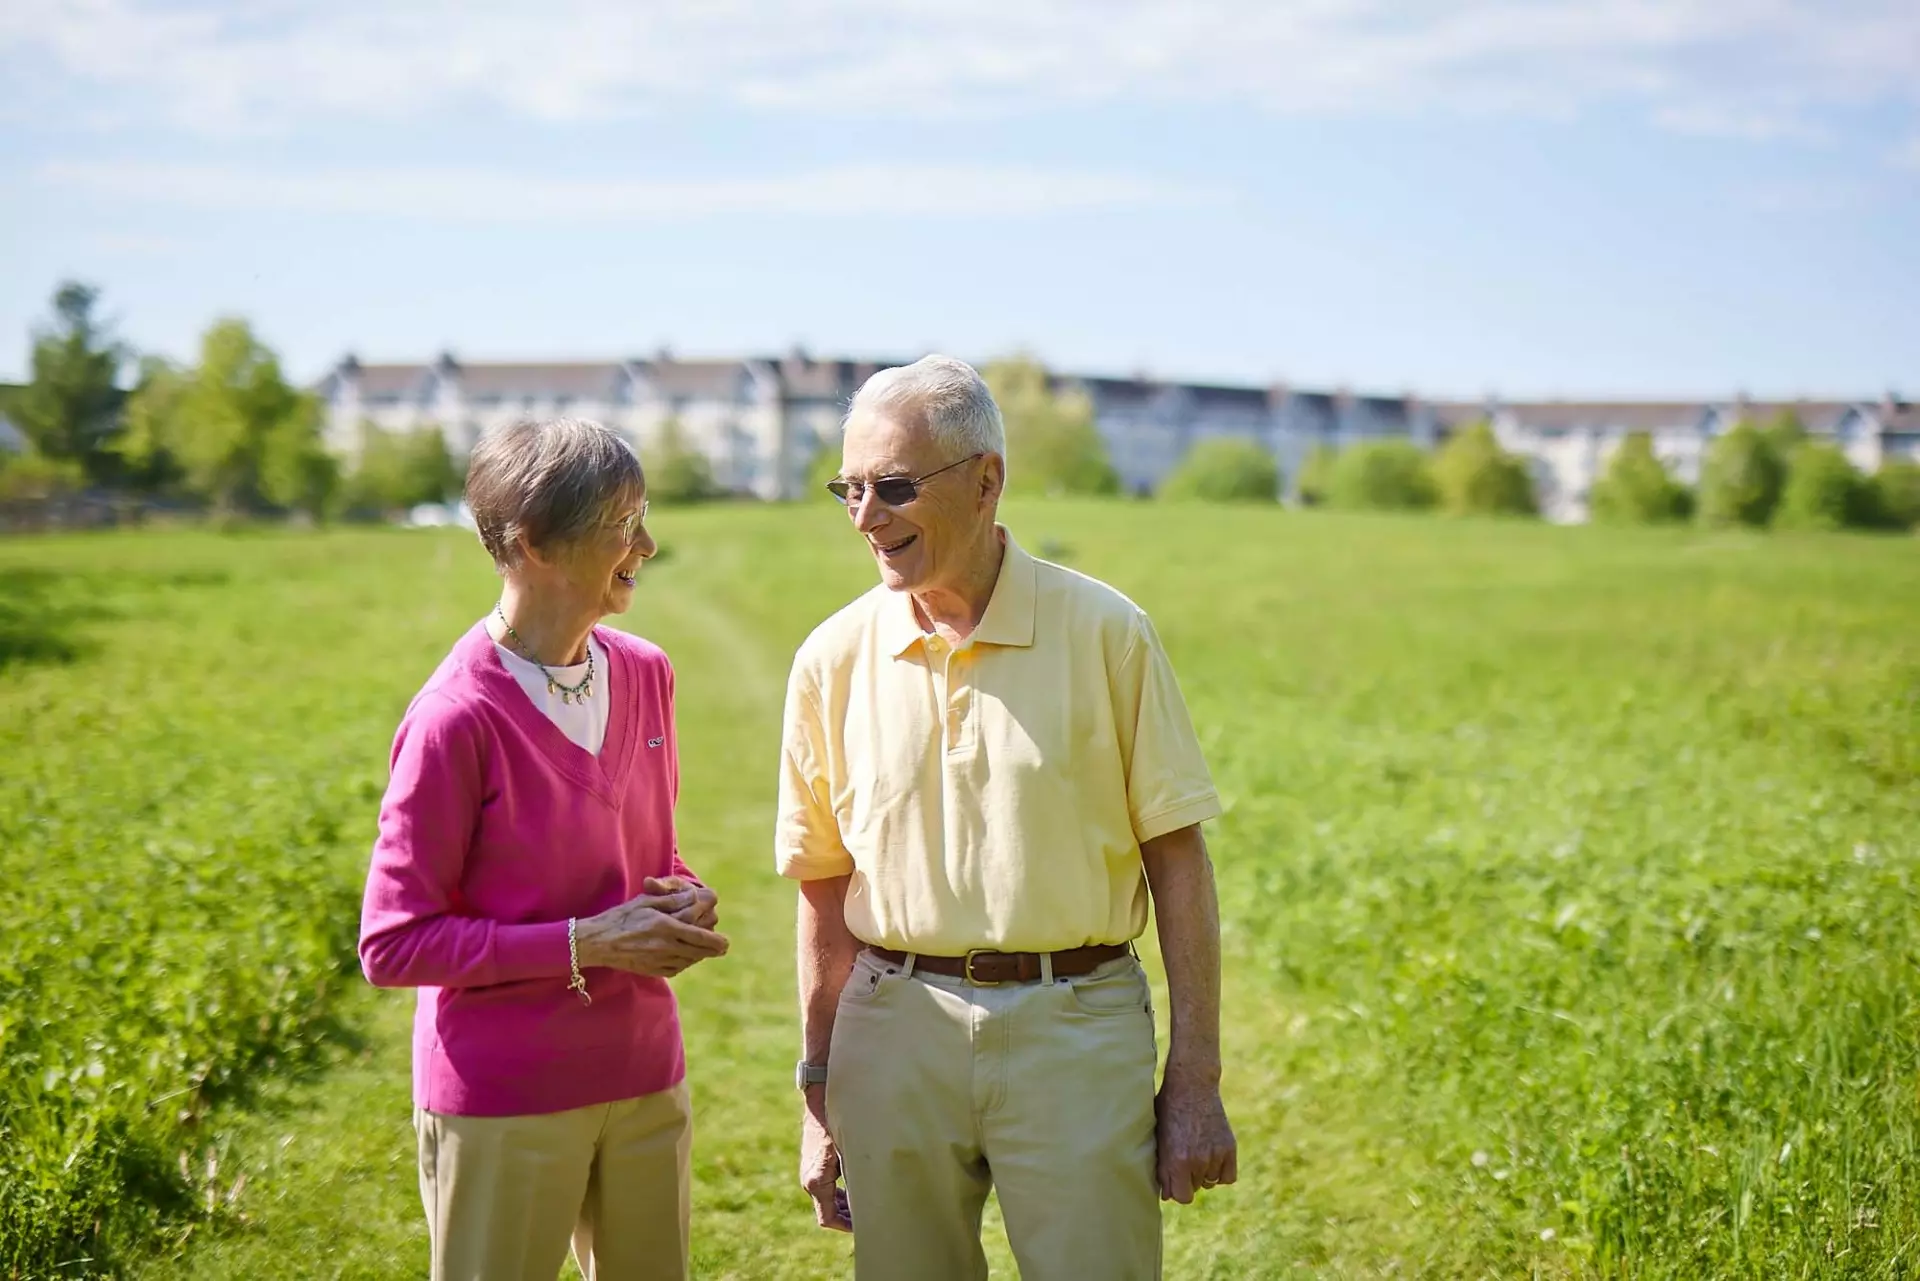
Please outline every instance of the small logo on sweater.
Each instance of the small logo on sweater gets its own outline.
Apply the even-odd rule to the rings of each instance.
[[[664,745],[664,736],[649,738],[646,745],[650,748],[658,748]]]

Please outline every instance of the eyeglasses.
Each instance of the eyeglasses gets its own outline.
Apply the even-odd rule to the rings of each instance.
[[[624,518],[610,525],[621,537],[628,546],[635,544],[639,539],[649,508],[649,501],[644,499],[639,508]]]
[[[930,480],[946,472],[982,457],[983,453],[978,452],[920,477],[890,476],[878,478],[871,482],[838,478],[827,483],[826,488],[838,501],[851,508],[861,505],[869,486],[879,501],[890,507],[903,507],[917,500],[920,487]]]

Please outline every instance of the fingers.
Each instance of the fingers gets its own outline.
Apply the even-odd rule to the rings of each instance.
[[[1193,1175],[1188,1161],[1183,1158],[1164,1158],[1159,1165],[1158,1174],[1162,1199],[1190,1205],[1194,1197]]]
[[[644,877],[642,885],[643,893],[649,895],[666,895],[693,889],[693,884],[677,874],[664,877]]]
[[[836,1175],[822,1171],[804,1185],[813,1202],[817,1226],[825,1229],[846,1232],[852,1232],[850,1207],[844,1190],[838,1186]]]
[[[670,915],[678,913],[698,903],[698,890],[692,887],[644,893],[628,901],[622,906],[630,910],[654,910]],[[644,884],[652,884],[656,878],[648,878]]]
[[[696,958],[703,958],[724,955],[730,946],[728,939],[722,934],[681,920],[671,915],[662,915],[654,924],[652,933],[672,950]]]
[[[817,1226],[824,1229],[850,1233],[852,1229],[850,1210],[843,1191],[835,1187],[829,1189],[826,1195],[813,1195]]]

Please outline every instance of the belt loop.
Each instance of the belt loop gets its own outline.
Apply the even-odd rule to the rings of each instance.
[[[910,951],[906,952],[903,968],[903,977],[911,978],[914,971],[915,965],[917,958],[917,953]]]
[[[1043,951],[1040,955],[1041,971],[1041,984],[1049,986],[1054,985],[1055,979],[1053,965],[1053,953]]]

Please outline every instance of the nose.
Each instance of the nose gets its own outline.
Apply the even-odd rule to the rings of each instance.
[[[652,559],[658,551],[657,543],[642,524],[637,531],[635,537],[630,545],[644,560]]]
[[[869,486],[862,491],[859,502],[849,504],[848,513],[856,529],[864,535],[869,534],[883,523],[889,510],[877,497],[873,488]]]

